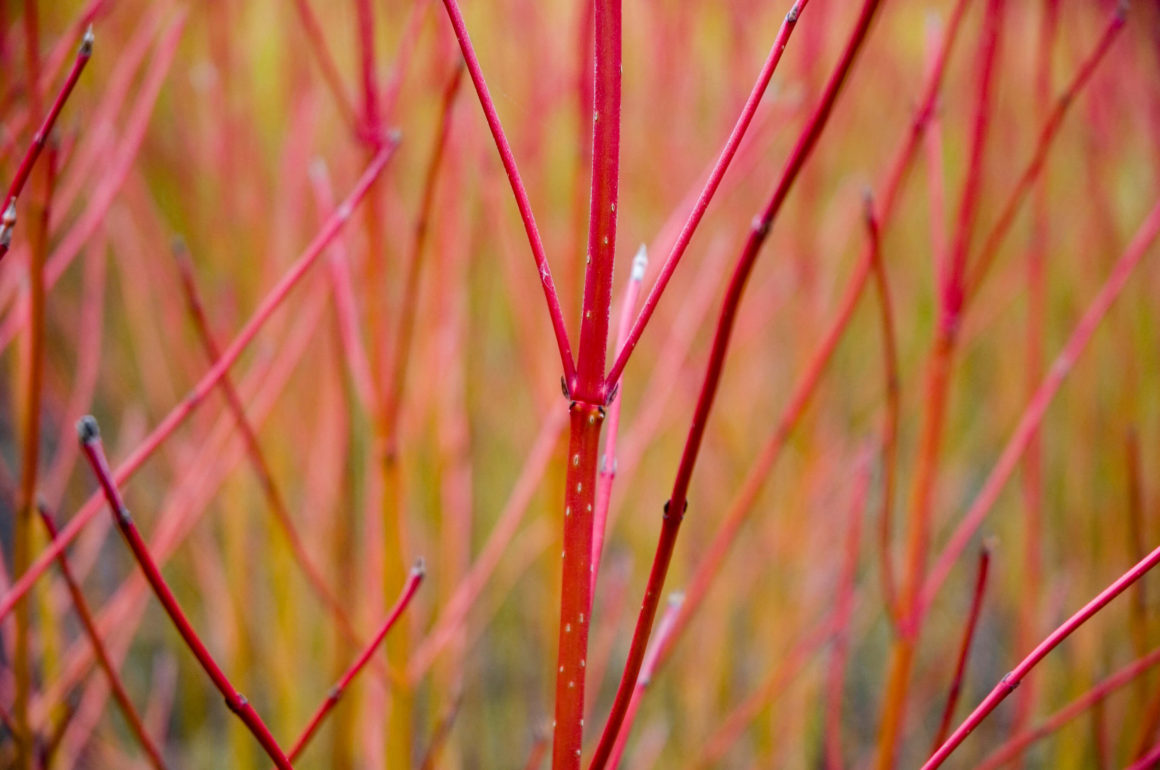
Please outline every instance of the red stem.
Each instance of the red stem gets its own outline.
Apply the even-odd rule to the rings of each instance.
[[[529,199],[515,162],[513,153],[503,130],[456,0],[444,0],[445,8],[464,57],[466,64],[510,184],[539,274],[564,372],[565,382],[572,383],[576,377],[576,369],[557,293],[552,278],[542,240],[535,222]]]
[[[1048,736],[1105,699],[1118,689],[1136,680],[1145,672],[1160,662],[1160,649],[1156,649],[1129,664],[1100,682],[1085,693],[1044,720],[1037,727],[1017,734],[989,755],[977,766],[976,770],[996,770],[1024,752],[1027,747]]]
[[[92,54],[94,37],[90,27],[85,33],[73,64],[61,88],[48,111],[18,167],[0,210],[3,214],[3,220],[0,224],[0,261],[8,253],[15,219],[15,201],[21,193],[35,163],[42,151],[61,111],[73,90]]]
[[[134,524],[116,486],[103,449],[96,420],[89,415],[79,421],[77,427],[82,450],[90,464],[104,494],[114,520],[124,537],[149,584],[179,633],[215,686],[224,697],[227,705],[247,727],[280,769],[289,770],[292,766],[250,702],[235,689],[203,643],[181,609],[175,597],[162,576],[148,549],[147,545]]]
[[[709,586],[724,560],[731,544],[752,508],[764,480],[772,470],[791,432],[809,405],[827,365],[850,322],[857,302],[868,280],[874,258],[872,244],[868,244],[863,250],[847,288],[838,304],[839,308],[834,319],[794,388],[788,401],[778,419],[775,430],[750,468],[740,490],[731,503],[723,523],[690,581],[687,598],[677,619],[676,628],[670,636],[670,643],[661,649],[660,660],[664,660],[707,594]],[[931,114],[948,58],[969,0],[959,0],[949,22],[942,49],[924,84],[923,95],[903,142],[895,156],[883,189],[881,213],[882,224],[892,215],[902,181],[917,151],[924,128]]]
[[[990,546],[985,543],[979,557],[978,570],[970,608],[963,634],[956,665],[939,727],[932,743],[931,752],[935,751],[944,741],[950,728],[951,722],[960,694],[971,645],[976,630],[986,586],[991,554]]]
[[[618,382],[625,366],[704,215],[736,153],[750,125],[799,18],[810,0],[796,0],[785,17],[754,85],[714,166],[695,204],[663,264],[657,279],[650,291],[626,339],[617,346],[617,356],[606,378],[606,387],[611,388]]]
[[[337,236],[349,219],[354,208],[362,199],[373,180],[380,174],[396,148],[397,142],[386,145],[369,165],[346,200],[332,213],[318,233],[290,269],[268,294],[217,362],[115,471],[113,478],[117,484],[124,484],[158,448],[184,421],[214,388],[309,268]],[[100,495],[94,495],[81,508],[60,533],[0,600],[0,619],[6,617],[60,553],[101,510]]]
[[[57,560],[78,618],[85,633],[88,638],[99,665],[106,677],[114,698],[126,722],[147,756],[151,765],[160,770],[165,767],[161,753],[146,731],[141,718],[134,706],[101,638],[88,605],[69,564],[66,554],[62,550]],[[56,538],[58,531],[50,511],[41,504],[38,509],[43,523],[51,540]]]
[[[823,130],[855,58],[862,45],[879,5],[879,0],[865,0],[858,19],[821,99],[803,130],[766,207],[754,221],[735,268],[723,302],[703,382],[669,500],[665,505],[662,527],[633,639],[614,703],[592,763],[592,768],[603,768],[619,730],[642,662],[678,533],[687,505],[687,492],[707,422],[715,397],[734,322],[746,284],[759,251],[782,204]]]
[[[379,109],[377,80],[375,69],[374,32],[374,19],[370,0],[356,0],[356,17],[359,35],[359,47],[363,94],[363,127],[366,133],[366,137],[376,151],[381,148],[383,142],[381,114]]]
[[[658,659],[658,653],[673,629],[676,616],[684,600],[683,593],[674,593],[670,595],[666,609],[659,622],[653,642],[643,661],[623,722],[623,726],[618,735],[612,750],[608,764],[612,768],[620,767],[621,759],[634,721],[641,697],[649,685]]]
[[[1006,674],[983,701],[923,766],[923,770],[935,770],[989,714],[1014,690],[1028,673],[1056,647],[1093,616],[1160,562],[1160,548],[1158,548],[1122,575],[1055,630],[1045,639],[1010,672]]]
[[[605,404],[609,394],[605,382],[606,351],[610,317],[613,268],[615,251],[619,178],[622,61],[621,52],[621,0],[595,0],[595,62],[589,229],[576,378],[568,383],[573,399],[590,404]]]
[[[553,746],[553,770],[579,769],[583,734],[584,701],[591,599],[592,520],[599,451],[599,435],[604,416],[604,408],[576,401],[569,406],[570,436],[566,478],[561,601],[556,683],[555,728]]]
[[[372,639],[327,695],[310,720],[288,754],[289,759],[293,761],[298,758],[326,717],[338,702],[345,690],[370,660],[376,650],[407,607],[425,576],[425,566],[423,560],[419,559],[412,568],[396,603]]]

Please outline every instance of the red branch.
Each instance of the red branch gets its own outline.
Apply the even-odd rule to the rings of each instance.
[[[862,45],[879,5],[879,0],[866,0],[848,42],[819,102],[803,130],[766,207],[754,221],[735,268],[723,302],[704,378],[669,501],[665,503],[662,527],[631,646],[612,709],[592,764],[592,768],[603,768],[621,725],[645,652],[679,529],[687,506],[687,492],[711,408],[714,401],[737,312],[750,274],[775,218],[799,173],[826,125],[855,58]]]
[[[157,598],[191,651],[224,698],[228,707],[246,726],[281,770],[290,770],[292,766],[275,739],[248,700],[235,689],[194,630],[160,572],[149,551],[146,543],[133,522],[114,481],[103,449],[96,420],[89,415],[78,421],[77,428],[81,447],[101,487],[114,519]]]
[[[627,337],[618,347],[617,357],[607,376],[606,387],[611,388],[616,384],[641,335],[704,215],[739,147],[741,142],[751,123],[768,85],[800,17],[809,0],[796,0],[785,17],[764,64],[741,112],[707,180],[703,189],[663,264],[659,275],[648,295]]]
[[[34,135],[31,143],[17,170],[0,210],[4,219],[0,223],[0,261],[8,253],[15,220],[15,201],[21,193],[35,163],[42,151],[60,113],[73,90],[92,54],[94,39],[91,26],[84,35],[72,67],[41,125]]]
[[[971,605],[963,634],[956,665],[940,724],[936,732],[931,751],[935,751],[943,743],[950,728],[951,722],[959,697],[972,641],[976,630],[986,586],[991,554],[990,546],[985,544],[980,553],[977,575]]]
[[[290,761],[296,760],[327,716],[337,703],[346,689],[371,658],[376,650],[407,607],[425,576],[425,566],[423,560],[419,559],[412,568],[397,601],[375,635],[352,665],[347,670],[332,689],[314,714],[288,754]]]
[[[1009,673],[1004,676],[983,701],[923,766],[923,770],[933,770],[941,765],[945,760],[982,721],[1014,690],[1029,672],[1065,639],[1160,562],[1160,548],[1158,548],[1122,575],[1049,635]]]
[[[505,135],[456,0],[444,0],[444,5],[462,52],[467,69],[475,88],[514,195],[539,274],[558,347],[566,382],[571,383],[575,380],[576,370],[558,296],[552,278],[542,240],[537,227],[526,190],[519,173],[511,148]]]

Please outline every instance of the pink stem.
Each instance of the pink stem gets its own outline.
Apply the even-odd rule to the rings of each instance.
[[[1022,753],[1030,745],[1050,735],[1122,687],[1136,680],[1149,669],[1160,663],[1160,649],[1156,649],[1134,661],[1103,680],[1079,697],[1050,716],[1035,728],[1017,734],[989,755],[977,766],[976,770],[997,770]]]

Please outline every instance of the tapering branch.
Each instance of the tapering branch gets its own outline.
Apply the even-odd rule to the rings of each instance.
[[[185,642],[215,686],[225,699],[227,706],[246,726],[281,770],[291,770],[291,764],[251,704],[235,689],[194,630],[161,574],[148,549],[147,545],[134,524],[116,486],[103,449],[96,420],[89,415],[78,421],[77,428],[81,447],[100,485],[116,525],[120,530],[151,588]]]
[[[879,6],[879,0],[865,0],[854,28],[817,106],[803,129],[769,201],[762,213],[755,219],[737,262],[723,302],[703,382],[669,500],[665,505],[661,532],[629,653],[610,715],[593,761],[593,768],[602,768],[614,743],[642,662],[678,533],[687,505],[687,493],[710,411],[714,402],[736,315],[750,274],[775,218],[799,173],[825,127],[854,60],[862,46]]]
[[[0,261],[7,254],[12,236],[12,229],[15,223],[15,201],[21,193],[27,180],[49,137],[60,113],[73,90],[92,54],[94,41],[91,26],[85,33],[73,64],[63,84],[36,133],[18,168],[0,209],[3,213],[3,220],[0,224]]]
[[[944,741],[948,732],[960,694],[972,641],[976,630],[985,591],[991,555],[991,547],[985,543],[979,557],[977,575],[970,608],[964,629],[955,668],[940,723],[935,735],[931,751],[935,751]]]
[[[370,642],[330,691],[292,747],[288,755],[291,761],[296,760],[353,680],[367,663],[407,607],[425,576],[425,564],[420,558],[412,568],[397,601]]]
[[[502,127],[456,0],[444,0],[445,8],[464,57],[465,63],[475,88],[514,195],[539,274],[564,372],[566,382],[571,383],[575,380],[576,369],[557,292],[553,282],[545,251],[534,217],[529,199],[518,170],[512,151]]]
[[[736,153],[751,123],[768,85],[800,17],[809,0],[795,0],[781,25],[755,83],[708,178],[687,219],[663,264],[661,270],[625,340],[618,342],[616,358],[607,376],[605,386],[610,390],[617,383],[632,353],[704,215]]]

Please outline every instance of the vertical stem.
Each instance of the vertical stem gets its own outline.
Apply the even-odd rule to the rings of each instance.
[[[621,10],[619,0],[597,0],[595,10],[595,95],[594,102],[589,237],[585,271],[585,284],[577,363],[577,383],[569,383],[574,399],[592,404],[603,404],[605,399],[604,372],[611,304],[611,289],[616,233],[619,168],[621,86]]]
[[[565,493],[562,582],[553,756],[553,769],[579,768],[583,733],[585,678],[587,662],[591,584],[593,507],[595,502],[600,430],[604,419],[604,408],[575,401],[570,405],[570,434]]]
[[[569,451],[565,494],[564,541],[556,696],[556,722],[553,746],[553,769],[579,768],[583,733],[585,679],[592,580],[592,541],[600,433],[605,415],[603,405],[607,396],[604,380],[611,305],[611,289],[616,237],[621,103],[621,0],[597,0],[595,4],[595,73],[589,237],[575,382],[565,382],[571,395]]]

